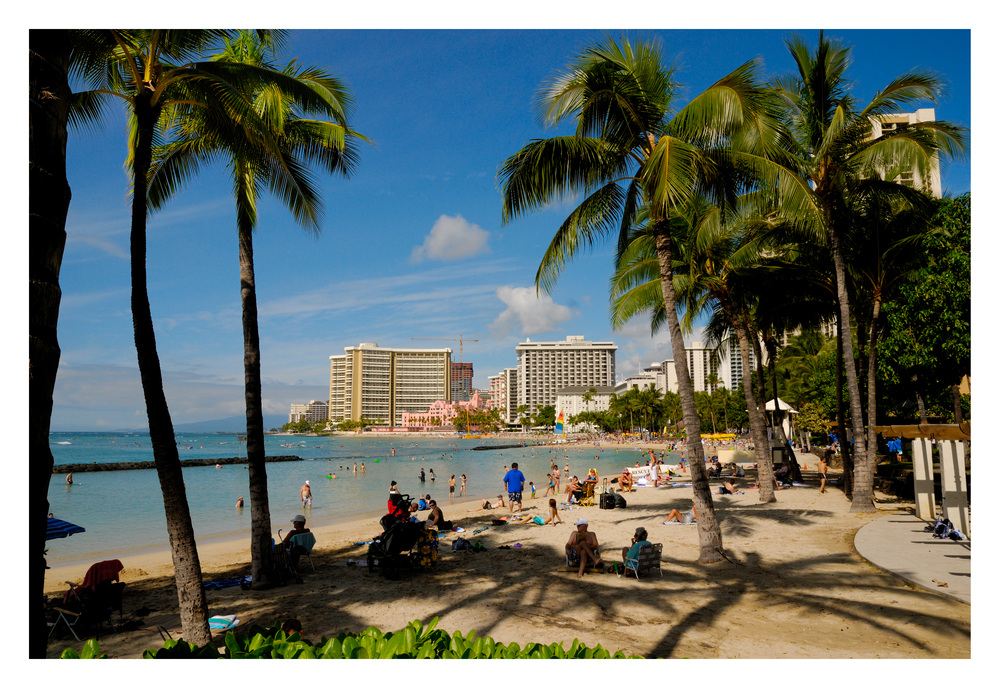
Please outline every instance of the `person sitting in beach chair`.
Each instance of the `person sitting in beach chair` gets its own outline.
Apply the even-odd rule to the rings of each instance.
[[[305,527],[306,518],[301,514],[295,516],[292,520],[293,528],[282,539],[281,543],[284,547],[287,553],[290,566],[297,571],[298,561],[303,554],[309,556],[311,566],[315,569],[311,559],[311,549],[315,542],[315,538],[309,529]],[[305,535],[309,534],[310,538],[303,538],[303,543],[299,544],[297,536]],[[311,539],[312,544],[308,545],[305,543]]]
[[[651,544],[648,540],[648,534],[646,529],[640,526],[636,528],[631,546],[622,548],[622,560],[623,564],[628,562],[628,560],[637,560],[639,551],[643,545]]]
[[[598,568],[602,566],[603,562],[600,556],[598,540],[595,533],[588,531],[588,522],[586,518],[579,518],[575,523],[576,531],[572,533],[565,547],[567,562],[567,566],[572,567],[579,561],[578,578],[582,578],[589,561],[592,567]]]

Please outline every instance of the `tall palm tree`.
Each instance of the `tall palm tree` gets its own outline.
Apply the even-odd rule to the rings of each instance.
[[[178,595],[183,637],[190,642],[202,644],[210,641],[207,610],[196,543],[171,419],[164,392],[146,283],[146,230],[148,211],[147,188],[154,146],[163,139],[166,129],[180,111],[203,110],[206,116],[238,119],[250,131],[256,132],[265,144],[274,147],[267,128],[243,94],[253,91],[256,84],[267,75],[260,69],[230,63],[197,60],[212,43],[228,34],[223,31],[189,30],[87,30],[88,51],[77,56],[82,76],[91,87],[90,97],[116,97],[127,107],[129,127],[129,154],[126,163],[131,174],[132,210],[130,238],[133,329],[141,382],[146,405],[151,444],[163,498]]]
[[[257,200],[260,189],[271,188],[302,227],[319,232],[321,212],[320,194],[306,163],[315,162],[329,172],[349,176],[355,167],[357,155],[346,119],[351,100],[343,83],[318,68],[289,65],[281,69],[267,59],[271,42],[244,30],[233,40],[228,40],[214,61],[245,65],[270,72],[268,81],[255,84],[255,91],[245,94],[262,121],[268,124],[276,149],[261,145],[254,132],[232,120],[209,116],[200,108],[181,113],[174,138],[159,150],[150,175],[150,205],[158,209],[204,163],[219,155],[225,159],[231,174],[236,207],[243,328],[248,471],[251,514],[251,552],[253,588],[265,588],[273,584],[268,574],[271,568],[271,527],[268,501],[261,386],[259,330],[252,240],[257,221]]]
[[[733,141],[761,156],[776,140],[766,109],[771,105],[756,87],[757,63],[749,62],[721,79],[674,114],[676,89],[674,70],[663,67],[657,43],[610,39],[585,49],[568,68],[549,81],[538,102],[545,122],[554,125],[569,119],[576,123],[575,134],[532,141],[503,163],[500,173],[504,223],[562,197],[566,192],[581,191],[587,195],[557,230],[536,274],[536,287],[549,291],[567,261],[580,250],[616,229],[622,246],[639,208],[648,204],[661,270],[661,281],[690,453],[695,503],[699,512],[700,561],[707,563],[722,560],[722,539],[709,488],[693,387],[684,354],[684,342],[677,316],[672,274],[673,242],[669,229],[670,217],[687,203],[698,188],[710,181],[714,172],[713,155],[728,156]]]
[[[840,211],[851,196],[859,180],[884,176],[887,170],[917,170],[927,180],[940,155],[959,156],[965,148],[964,129],[944,121],[926,122],[900,128],[874,139],[872,123],[921,101],[936,102],[943,91],[943,80],[931,73],[915,70],[896,78],[862,107],[851,97],[846,73],[851,62],[850,48],[825,38],[822,31],[814,53],[798,36],[785,41],[797,69],[794,75],[774,81],[774,93],[782,99],[785,107],[784,120],[795,141],[786,167],[794,176],[782,176],[783,210],[799,221],[816,226],[825,236],[832,255],[837,291],[839,330],[850,404],[851,421],[855,445],[854,482],[851,512],[873,511],[873,452],[867,452],[861,397],[849,324],[851,312],[844,253],[845,219]]]
[[[67,130],[72,96],[69,81],[72,42],[70,30],[29,30],[29,420],[29,600],[42,601],[46,566],[44,557],[47,516],[49,510],[48,491],[54,460],[48,443],[53,401],[52,397],[60,359],[57,324],[61,295],[59,277],[66,238],[65,224],[71,195],[66,173]],[[48,633],[41,604],[30,608],[28,626],[29,658],[44,658]]]
[[[696,317],[708,309],[713,314],[705,333],[710,341],[728,342],[730,332],[735,332],[743,363],[744,392],[759,472],[759,499],[763,502],[775,501],[763,405],[754,399],[750,376],[749,354],[751,337],[756,338],[756,330],[749,313],[759,285],[771,281],[773,276],[762,274],[764,255],[777,255],[773,247],[747,234],[742,224],[724,221],[722,209],[699,197],[687,206],[686,212],[673,218],[674,233],[679,249],[675,269],[675,290],[685,307],[684,328],[690,332]],[[658,260],[648,227],[640,225],[633,230],[629,244],[619,256],[617,272],[612,280],[612,322],[617,328],[639,311],[652,312],[652,327],[654,332],[662,325],[664,313],[661,291],[650,286],[659,280],[657,266]]]

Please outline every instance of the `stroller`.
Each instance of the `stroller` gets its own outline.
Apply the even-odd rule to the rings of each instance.
[[[396,579],[400,570],[409,567],[411,551],[417,543],[424,531],[423,523],[409,523],[409,508],[412,501],[408,495],[394,493],[390,495],[389,504],[390,511],[379,520],[384,532],[375,537],[368,549],[367,562],[369,573],[373,573],[377,564],[386,579]]]

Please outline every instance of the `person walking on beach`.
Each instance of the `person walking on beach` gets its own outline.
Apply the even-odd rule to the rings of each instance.
[[[307,507],[311,508],[312,504],[312,495],[309,480],[306,480],[304,484],[300,489],[300,497],[303,509]]]
[[[511,469],[504,475],[504,481],[508,493],[509,513],[513,514],[514,503],[517,502],[519,512],[521,511],[522,493],[525,481],[525,476],[518,468],[518,464],[515,462],[511,464]]]
[[[552,466],[552,474],[551,474],[554,492],[554,494],[558,494],[560,487],[560,479],[561,475],[557,465]]]
[[[827,475],[829,457],[832,453],[832,451],[828,449],[820,459],[819,468],[819,474],[821,483],[819,493],[822,494],[826,492],[825,488]]]
[[[551,474],[547,474],[548,483],[548,487],[542,497],[549,496],[550,492],[553,496],[556,494],[554,484],[553,478]]]

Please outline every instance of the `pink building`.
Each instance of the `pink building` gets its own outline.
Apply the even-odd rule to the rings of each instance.
[[[401,426],[407,428],[425,428],[451,426],[454,418],[467,410],[472,411],[484,410],[488,408],[487,400],[480,396],[479,391],[475,389],[469,402],[438,400],[433,402],[426,413],[415,413],[403,412]],[[436,423],[433,419],[437,419],[440,423]]]

